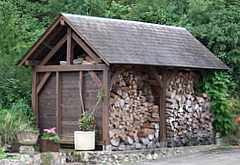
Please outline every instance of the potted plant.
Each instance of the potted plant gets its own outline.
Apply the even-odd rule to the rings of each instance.
[[[44,128],[43,133],[41,137],[40,144],[41,152],[58,152],[59,148],[59,146],[60,138],[56,132],[56,128],[54,127],[52,128],[45,129]]]
[[[83,112],[80,117],[79,122],[79,131],[74,131],[74,144],[75,150],[94,150],[95,148],[95,115],[94,115],[98,104],[100,103],[103,97],[103,91],[102,89],[98,91],[96,104],[92,110],[93,111],[90,111],[86,112],[83,107]]]
[[[22,118],[19,114],[18,120],[22,122],[17,124],[19,124],[18,129],[16,134],[17,140],[19,144],[25,146],[29,146],[37,144],[38,139],[39,135],[39,131],[34,121],[35,121],[34,115],[31,113],[30,112],[27,118],[25,118],[25,114],[21,114],[24,116]]]
[[[38,136],[39,136],[39,132],[38,130],[33,128],[28,128],[30,129],[26,129],[18,132],[17,135],[17,139],[19,144],[22,145],[33,145],[37,144]]]
[[[83,113],[80,118],[79,123],[79,125],[80,131],[75,131],[74,134],[74,142],[75,150],[94,150],[95,148],[95,118],[93,113],[91,112],[83,112]]]

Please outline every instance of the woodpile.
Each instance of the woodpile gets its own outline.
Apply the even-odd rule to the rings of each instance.
[[[167,88],[166,97],[166,121],[168,144],[170,146],[183,146],[188,145],[209,144],[213,144],[213,134],[214,136],[212,125],[212,116],[209,110],[209,100],[206,94],[204,94],[201,96],[195,96],[194,85],[195,78],[193,73],[189,72],[183,73],[184,72],[179,72],[172,77],[168,83]]]
[[[112,147],[116,150],[135,149],[150,148],[159,146],[159,123],[160,119],[159,112],[159,106],[154,104],[154,97],[151,90],[151,87],[148,82],[149,78],[148,75],[141,72],[131,71],[120,71],[114,73],[111,80],[111,96],[110,100],[111,108],[110,112],[109,125],[110,129],[109,132],[110,140]]]

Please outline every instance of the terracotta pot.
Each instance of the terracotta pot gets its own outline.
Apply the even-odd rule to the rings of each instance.
[[[43,152],[58,152],[59,150],[59,146],[61,146],[57,143],[52,142],[54,141],[46,140],[40,140],[40,151]]]
[[[24,131],[17,133],[17,139],[19,144],[24,145],[35,145],[37,142],[39,134],[38,132]]]
[[[95,148],[95,131],[75,131],[74,134],[74,144],[75,150],[94,150]]]
[[[240,115],[236,116],[234,120],[235,124],[240,125]]]

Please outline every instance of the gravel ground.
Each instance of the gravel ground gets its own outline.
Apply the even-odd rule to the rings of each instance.
[[[219,149],[205,152],[201,152],[194,154],[189,155],[180,157],[168,158],[166,158],[158,160],[142,162],[139,162],[131,165],[240,165],[240,148],[238,149]]]

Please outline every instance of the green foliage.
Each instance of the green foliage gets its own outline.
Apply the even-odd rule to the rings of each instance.
[[[96,103],[94,107],[90,112],[86,112],[84,111],[81,115],[79,121],[79,127],[81,131],[91,131],[95,130],[95,111],[97,107],[101,102],[105,96],[105,92],[103,88],[100,88],[97,93],[96,99]]]
[[[60,138],[56,132],[55,129],[57,128],[53,127],[55,128],[44,129],[43,131],[44,131],[41,137],[42,140],[46,140],[53,141],[55,143],[59,143],[60,142]]]
[[[225,73],[219,72],[220,73],[215,73],[211,75],[206,76],[204,79],[201,87],[204,92],[207,92],[211,99],[212,104],[211,105],[211,109],[213,113],[214,117],[214,120],[213,125],[216,131],[220,133],[223,137],[233,132],[234,128],[233,117],[233,113],[232,113],[229,105],[230,101],[229,96],[230,91],[229,90],[233,85],[234,84],[230,81],[230,77],[229,75]]]
[[[228,117],[224,120],[221,115],[215,115],[215,126],[218,130],[222,128],[229,131],[223,131],[222,134],[227,134],[232,128],[230,121],[231,112],[235,114],[239,107],[234,105],[240,104],[240,30],[240,6],[237,0],[166,0],[68,0],[43,0],[39,1],[33,0],[5,0],[0,2],[0,57],[0,107],[11,109],[12,105],[23,97],[26,102],[30,103],[31,83],[31,74],[29,69],[20,69],[15,66],[16,61],[22,56],[38,37],[42,34],[44,30],[60,12],[74,13],[83,15],[102,16],[108,17],[143,21],[155,23],[181,26],[185,27],[195,35],[201,42],[226,63],[231,68],[226,79],[235,83],[231,85],[222,85],[229,83],[217,76],[211,73],[204,81],[210,87],[204,89],[212,96],[214,113],[219,114],[226,113]],[[215,84],[217,87],[210,86],[213,80],[217,80],[219,83]],[[224,123],[229,123],[226,127]],[[220,121],[227,120],[224,122]]]
[[[5,159],[7,157],[7,153],[6,153],[4,148],[2,147],[0,147],[0,160],[3,159]]]
[[[95,117],[93,112],[83,112],[80,117],[79,122],[79,127],[81,131],[91,131],[95,130]]]
[[[37,129],[31,120],[29,120],[28,116],[27,116],[21,111],[16,110],[12,109],[0,109],[0,135],[2,139],[1,139],[4,144],[10,144],[14,143],[15,140],[16,142],[16,136],[18,132],[25,131],[36,131]]]

